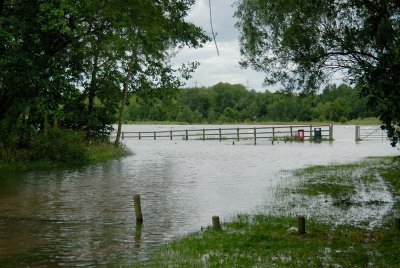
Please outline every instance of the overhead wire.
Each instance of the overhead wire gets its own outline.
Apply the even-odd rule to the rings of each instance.
[[[216,40],[216,34],[214,32],[212,20],[212,15],[211,0],[209,0],[209,11],[210,23],[211,29],[213,40],[214,41],[217,53],[218,57],[219,56],[219,52]]]

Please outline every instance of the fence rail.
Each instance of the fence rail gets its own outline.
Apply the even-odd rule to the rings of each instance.
[[[355,126],[355,140],[357,141],[370,140],[386,140],[387,138],[387,133],[384,129],[383,131],[379,126],[367,127],[369,126]]]
[[[150,131],[122,132],[122,139],[136,139],[140,140],[145,139],[168,139],[172,140],[178,138],[185,140],[193,139],[198,140],[250,140],[268,139],[273,141],[280,140],[290,141],[297,140],[333,140],[333,125],[293,125],[291,126],[274,126],[252,127],[222,128],[213,128],[174,130]]]

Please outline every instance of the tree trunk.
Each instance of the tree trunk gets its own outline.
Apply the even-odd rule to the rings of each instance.
[[[98,65],[98,58],[99,58],[97,50],[96,51],[94,57],[92,73],[91,74],[91,79],[88,91],[88,119],[87,123],[88,129],[89,131],[91,128],[91,123],[94,112],[94,100],[96,96],[97,81]]]
[[[132,74],[132,68],[133,62],[132,64],[133,58],[128,64],[128,71],[124,84],[122,98],[119,111],[118,126],[117,133],[115,141],[115,146],[118,146],[120,142],[122,130],[122,124],[125,107],[128,96],[129,82],[131,78]]]

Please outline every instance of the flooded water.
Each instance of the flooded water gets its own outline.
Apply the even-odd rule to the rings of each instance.
[[[0,184],[0,267],[26,266],[35,267],[127,265],[145,261],[153,249],[162,244],[211,224],[211,217],[218,214],[223,220],[242,212],[251,213],[265,206],[269,199],[277,198],[270,190],[284,183],[285,178],[280,171],[300,168],[315,164],[346,163],[368,156],[397,155],[399,150],[390,146],[388,141],[376,141],[354,142],[354,127],[334,126],[334,142],[310,143],[292,143],[276,142],[273,146],[270,142],[262,141],[255,145],[253,141],[233,141],[165,140],[125,140],[124,142],[135,154],[125,158],[75,170],[63,170],[34,172],[15,178],[2,173]],[[124,125],[124,131],[144,131],[182,129],[186,126]],[[137,193],[141,195],[144,223],[141,228],[136,226],[132,196]],[[194,129],[207,126],[187,126]]]

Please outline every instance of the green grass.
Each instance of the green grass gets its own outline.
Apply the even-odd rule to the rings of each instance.
[[[157,251],[146,266],[155,267],[329,267],[398,267],[400,260],[400,252],[398,246],[400,242],[400,231],[393,230],[393,210],[383,220],[381,227],[367,228],[348,225],[340,225],[331,221],[323,223],[310,218],[306,219],[306,235],[288,232],[289,227],[297,227],[297,218],[292,216],[252,215],[240,215],[229,221],[222,224],[222,231],[218,232],[209,227],[200,232],[192,234],[163,246]],[[381,182],[382,177],[394,196],[398,197],[400,188],[400,160],[396,158],[370,158],[360,162],[343,165],[314,166],[294,172],[295,179],[301,181],[289,194],[302,196],[307,199],[317,195],[323,195],[331,197],[339,205],[355,205],[352,199],[359,187],[365,188],[377,182]],[[374,206],[377,201],[373,200],[364,204]],[[399,208],[399,202],[397,198],[393,208]]]
[[[235,219],[222,225],[223,231],[219,232],[209,228],[202,232],[196,233],[162,247],[157,253],[149,266],[158,267],[321,267],[366,267],[371,264],[375,267],[396,267],[400,261],[397,245],[400,241],[400,236],[389,229],[385,230],[373,231],[347,226],[340,226],[335,228],[331,226],[310,221],[306,221],[306,235],[301,235],[286,231],[291,227],[296,226],[297,222],[296,218],[275,217],[260,215],[253,216],[239,216]]]
[[[87,165],[92,164],[105,162],[113,159],[117,159],[132,154],[125,146],[121,146],[115,147],[112,143],[106,142],[99,142],[92,144],[85,147],[88,153],[87,160],[79,163],[65,163],[55,162],[47,160],[33,160],[35,161],[26,160],[25,157],[17,157],[13,160],[9,161],[0,161],[0,174],[4,174],[9,175],[11,174],[22,173],[35,170],[46,170],[60,168],[67,168]],[[16,152],[16,154],[24,154],[24,152]]]
[[[89,161],[92,163],[99,163],[114,159],[117,159],[128,155],[131,154],[130,150],[124,146],[122,145],[121,145],[117,147],[113,144],[104,142],[102,143],[93,144],[89,146],[88,145]]]

